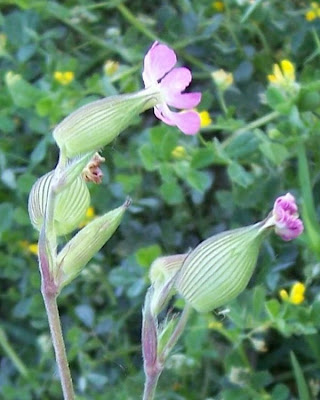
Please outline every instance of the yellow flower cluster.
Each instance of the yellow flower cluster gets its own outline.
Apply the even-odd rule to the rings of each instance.
[[[73,81],[74,79],[74,72],[70,71],[64,71],[66,72],[59,71],[55,71],[54,74],[54,79],[59,83],[62,85],[67,85]]]
[[[301,304],[304,300],[305,299],[304,294],[306,289],[304,284],[300,282],[296,282],[292,287],[289,295],[288,292],[284,289],[280,290],[279,295],[282,300],[288,302],[292,304],[297,305]]]
[[[200,113],[199,111],[200,121],[201,128],[209,126],[212,122],[210,115],[208,111],[201,111]]]
[[[288,60],[283,60],[278,64],[274,64],[273,67],[273,74],[268,75],[268,79],[270,83],[280,86],[286,86],[291,85],[295,83],[295,69],[293,64]]]
[[[85,226],[96,216],[94,208],[91,206],[90,206],[87,211],[84,219],[79,225],[79,226],[77,227],[82,228]]]
[[[320,5],[316,2],[311,2],[311,8],[307,11],[305,15],[305,19],[310,22],[317,18],[320,18]]]

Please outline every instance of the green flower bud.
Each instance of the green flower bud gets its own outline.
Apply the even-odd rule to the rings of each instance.
[[[58,268],[62,271],[62,275],[60,285],[62,287],[69,283],[77,276],[96,253],[100,250],[113,234],[119,226],[125,211],[130,206],[130,200],[127,200],[123,205],[101,216],[96,218],[77,233],[65,246],[59,253],[57,257],[57,262]]]
[[[246,227],[228,231],[214,236],[199,244],[193,251],[189,253],[181,269],[178,273],[175,285],[176,289],[184,298],[188,302],[199,312],[207,312],[225,304],[233,299],[243,291],[247,285],[252,275],[258,256],[261,243],[269,229],[263,222]]]
[[[55,201],[54,218],[54,224],[57,236],[66,234],[77,228],[79,224],[84,218],[87,210],[90,204],[90,194],[86,184],[82,177],[78,177],[67,187],[57,194]],[[32,188],[29,196],[28,209],[31,222],[34,227],[40,231],[41,229],[48,199],[49,191],[54,175],[54,171],[51,171],[37,180]]]
[[[97,151],[102,147],[107,145],[132,123],[135,117],[145,110],[154,106],[157,102],[157,94],[152,90],[144,90],[134,94],[114,96],[96,101],[83,106],[76,110],[57,125],[53,132],[53,136],[62,152],[66,157],[71,158],[80,154],[93,151]]]
[[[179,255],[166,256],[157,258],[152,264],[150,270],[149,276],[154,290],[151,299],[151,305],[150,307],[152,315],[157,315],[164,307],[173,294],[174,279],[177,273],[180,269],[182,267],[183,263],[187,256],[187,254],[177,254]]]

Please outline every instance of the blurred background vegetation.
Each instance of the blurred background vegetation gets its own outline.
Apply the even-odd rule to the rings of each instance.
[[[106,159],[103,184],[90,187],[93,202],[87,219],[120,205],[129,194],[134,201],[118,231],[78,278],[61,293],[59,303],[70,364],[78,399],[141,399],[143,380],[140,340],[141,309],[148,282],[148,267],[157,256],[185,252],[209,236],[226,229],[250,224],[265,217],[270,210],[276,197],[289,191],[294,194],[302,207],[307,233],[292,243],[285,243],[273,235],[264,245],[255,274],[247,290],[220,313],[195,314],[161,377],[157,398],[165,400],[317,399],[320,392],[320,232],[318,222],[319,203],[320,129],[319,67],[320,47],[320,2],[269,0],[203,0],[147,1],[39,0],[2,0],[0,4],[0,373],[0,398],[8,400],[61,400],[61,391],[54,360],[40,287],[36,255],[37,234],[30,225],[27,210],[28,192],[37,178],[55,167],[58,153],[51,134],[55,125],[80,105],[105,96],[135,91],[142,87],[141,73],[144,55],[155,39],[167,43],[176,51],[180,63],[193,70],[192,90],[204,93],[199,109],[203,121],[201,134],[189,137],[155,119],[151,110],[144,114],[101,153]],[[286,59],[295,66],[295,77],[291,82],[292,91],[269,84],[274,65]],[[232,74],[224,91],[214,83],[211,73],[221,69]],[[172,307],[172,313],[180,308],[178,300]]]

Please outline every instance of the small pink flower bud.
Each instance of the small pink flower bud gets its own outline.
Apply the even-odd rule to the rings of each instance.
[[[303,231],[304,227],[303,222],[299,219],[298,208],[295,202],[295,198],[289,192],[286,195],[278,197],[275,202],[274,207],[272,213],[274,221],[275,229],[275,233],[280,236],[283,240],[288,241],[294,239],[300,235]]]

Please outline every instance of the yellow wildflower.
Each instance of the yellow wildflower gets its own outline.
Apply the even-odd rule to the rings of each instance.
[[[295,81],[295,69],[293,64],[288,60],[281,60],[280,65],[278,64],[274,64],[273,69],[273,74],[268,75],[268,79],[270,83],[281,86],[286,86],[291,85],[296,82]]]
[[[220,90],[224,91],[233,84],[233,77],[232,73],[229,73],[222,69],[221,69],[211,73],[211,77],[212,77],[216,85]]]
[[[182,159],[186,157],[187,155],[186,149],[182,146],[176,146],[172,151],[171,153],[172,157],[178,159]]]
[[[223,12],[224,10],[224,3],[221,1],[214,1],[212,4],[212,6],[214,9],[215,10],[218,12]]]
[[[314,2],[311,3],[311,8],[307,11],[305,15],[305,19],[310,22],[317,18],[320,18],[320,6],[318,3]]]
[[[70,71],[64,71],[66,72],[59,71],[55,71],[54,74],[54,79],[59,83],[62,85],[67,85],[73,81],[74,79],[74,72]]]
[[[198,113],[200,117],[200,124],[202,128],[207,126],[211,124],[212,122],[211,118],[210,117],[210,113],[209,115],[208,111],[202,111]]]
[[[27,252],[34,255],[38,255],[38,244],[36,243],[29,243],[28,241],[24,240],[19,242],[20,246]]]
[[[80,223],[78,227],[81,228],[83,228],[85,226],[96,216],[94,208],[91,205],[87,210],[84,220]]]
[[[300,282],[296,282],[292,287],[290,291],[290,296],[286,290],[282,289],[279,293],[280,298],[284,301],[289,302],[292,304],[297,305],[301,304],[304,300],[305,299],[304,295],[306,288],[304,284]]]
[[[118,69],[119,67],[119,62],[117,62],[113,60],[107,60],[104,65],[103,70],[104,68],[104,73],[109,76],[113,75]]]

